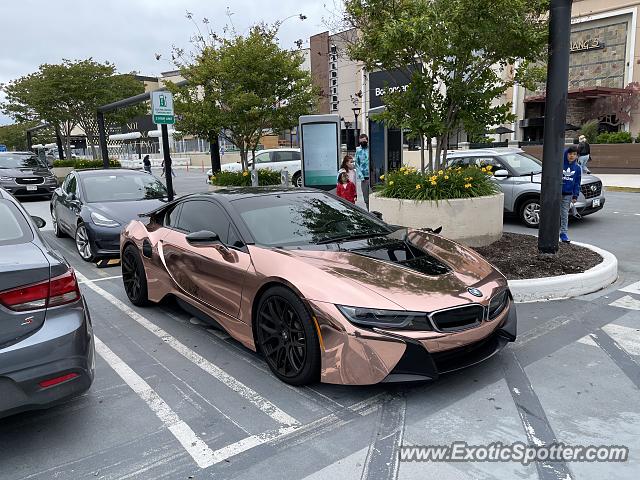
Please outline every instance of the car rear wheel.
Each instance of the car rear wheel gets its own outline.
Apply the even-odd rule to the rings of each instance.
[[[54,206],[52,209],[51,207],[51,212],[52,226],[54,234],[57,238],[62,238],[66,236],[64,232],[62,231],[58,222],[56,211]]]
[[[524,201],[520,207],[519,214],[520,218],[524,225],[530,228],[538,228],[540,221],[540,200],[537,198],[532,198]]]
[[[122,257],[122,274],[125,291],[130,301],[137,306],[145,306],[149,304],[146,274],[140,255],[136,247],[130,245],[125,248]]]
[[[76,229],[75,240],[77,250],[82,259],[87,262],[92,262],[95,260],[95,256],[92,250],[91,244],[87,230],[85,225],[81,223]]]
[[[296,187],[301,188],[302,186],[302,176],[300,172],[296,172],[292,178],[292,185]]]
[[[283,287],[275,287],[268,290],[261,298],[257,309],[256,324],[256,334],[257,346],[265,357],[267,363],[272,371],[280,380],[293,385],[304,385],[318,381],[320,370],[320,351],[318,337],[313,320],[302,302],[293,292]]]

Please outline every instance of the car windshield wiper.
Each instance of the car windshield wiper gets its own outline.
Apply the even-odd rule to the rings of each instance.
[[[388,235],[389,232],[386,233],[382,232],[365,232],[361,233],[353,233],[340,236],[331,237],[314,242],[319,245],[323,244],[334,243],[367,238],[383,236]]]

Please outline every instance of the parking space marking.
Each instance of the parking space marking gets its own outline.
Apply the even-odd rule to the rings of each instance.
[[[609,304],[611,306],[623,308],[631,310],[636,310],[640,311],[640,300],[635,299],[628,295],[627,295]]]
[[[598,345],[611,359],[622,372],[635,384],[636,388],[640,388],[640,366],[627,350],[622,346],[603,329],[599,329],[596,333],[590,334]]]
[[[122,278],[122,275],[116,275],[114,276],[103,277],[101,278],[95,279],[91,279],[83,280],[78,282],[79,284],[83,284],[91,282],[97,282],[107,280],[117,279]]]
[[[84,275],[77,272],[78,279],[85,282],[84,286],[89,288],[119,309],[140,325],[159,338],[176,351],[245,399],[276,421],[286,426],[299,425],[298,421],[252,389],[187,347],[167,332],[153,323],[118,299],[113,295],[87,279]]]
[[[636,283],[631,284],[623,288],[619,289],[620,291],[628,293],[636,294],[640,295],[640,282],[636,282]]]
[[[215,459],[214,452],[196,434],[149,385],[146,381],[137,374],[122,360],[101,341],[94,336],[96,351],[125,382],[150,408],[189,454],[200,468],[206,468],[212,465]]]
[[[602,330],[630,354],[640,356],[640,330],[624,326],[613,324],[602,326]]]

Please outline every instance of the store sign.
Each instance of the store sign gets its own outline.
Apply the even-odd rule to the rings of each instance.
[[[585,51],[601,49],[605,48],[605,44],[597,38],[589,39],[582,41],[575,42],[571,42],[570,47],[570,52],[573,53]]]
[[[386,71],[371,72],[369,75],[369,108],[375,108],[384,105],[384,95],[390,92],[402,91],[406,91],[411,80],[406,71],[396,70]]]

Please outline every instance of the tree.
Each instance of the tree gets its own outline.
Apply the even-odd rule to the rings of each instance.
[[[71,132],[77,125],[84,130],[94,158],[98,158],[95,146],[97,134],[97,124],[96,111],[99,106],[144,92],[144,86],[131,75],[117,74],[114,65],[108,62],[101,64],[90,59],[73,61],[65,60],[60,64],[42,64],[38,71],[10,82],[3,87],[7,99],[2,105],[3,111],[20,122],[41,120],[58,126],[65,140],[65,150],[67,157],[71,159],[70,142]],[[110,114],[106,120],[112,123],[121,123],[145,111],[145,105],[139,105]]]
[[[597,99],[592,103],[590,108],[587,113],[587,117],[591,120],[602,121],[614,127],[631,122],[632,118],[632,112],[636,112],[640,104],[640,82],[631,82],[621,92]]]
[[[226,39],[209,30],[208,41],[201,35],[197,36],[198,52],[187,60],[182,50],[174,51],[174,60],[188,84],[184,86],[167,85],[173,93],[176,111],[180,115],[176,126],[179,130],[206,137],[211,141],[219,132],[239,149],[243,168],[248,169],[248,153],[256,150],[260,139],[267,129],[278,132],[297,124],[299,116],[311,112],[318,94],[312,83],[310,73],[301,69],[304,59],[301,52],[284,50],[278,45],[276,37],[281,21],[271,26],[262,24],[251,27],[247,35],[241,35],[233,31]]]
[[[406,89],[396,89],[385,94],[387,110],[383,117],[392,124],[409,129],[416,137],[437,137],[436,157],[439,168],[445,163],[449,135],[461,128],[472,134],[483,133],[488,126],[511,120],[510,105],[496,102],[516,81],[530,87],[540,79],[541,69],[531,66],[543,58],[547,42],[546,12],[549,0],[394,0],[345,0],[346,22],[361,33],[349,49],[351,58],[363,62],[367,70],[384,69],[388,71],[399,70],[412,79]]]
[[[24,123],[18,123],[2,126],[0,126],[0,144],[6,145],[9,150],[20,151],[27,151],[27,145],[26,130],[36,126],[38,122],[26,122]],[[34,132],[34,143],[49,143],[55,136],[54,132],[50,129],[45,129]]]

